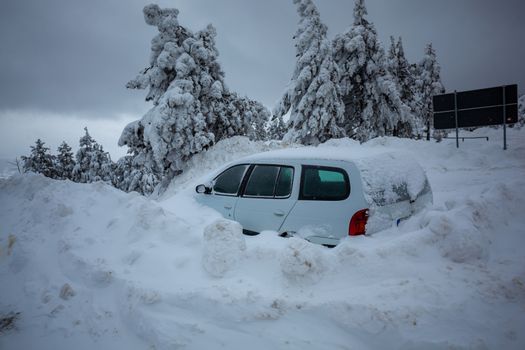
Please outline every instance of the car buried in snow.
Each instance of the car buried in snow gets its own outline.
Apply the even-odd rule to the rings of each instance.
[[[432,203],[432,191],[424,171],[410,156],[393,153],[378,153],[352,156],[345,148],[328,147],[306,147],[261,153],[232,162],[209,176],[206,182],[196,187],[198,201],[219,211],[225,218],[237,221],[243,226],[243,232],[248,235],[256,235],[263,231],[276,231],[282,236],[298,236],[314,243],[335,247],[343,238],[350,236],[369,235],[397,224]]]

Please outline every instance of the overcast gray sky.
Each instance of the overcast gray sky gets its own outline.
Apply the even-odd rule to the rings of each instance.
[[[28,153],[29,147],[39,136],[54,149],[64,139],[76,148],[84,124],[89,127],[93,136],[116,158],[125,152],[115,146],[121,131],[127,122],[138,118],[151,107],[144,101],[145,91],[125,90],[125,83],[147,65],[151,39],[155,34],[155,28],[145,25],[141,8],[152,1],[132,0],[1,0],[0,23],[0,158]],[[433,42],[441,67],[442,79],[448,91],[471,89],[517,83],[521,94],[525,92],[525,0],[367,0],[368,18],[374,23],[381,41],[387,50],[390,35],[402,36],[407,57],[412,62],[420,61],[426,43]],[[179,19],[181,24],[195,31],[210,23],[214,23],[218,33],[217,42],[222,66],[230,89],[260,101],[270,108],[279,98],[290,78],[295,62],[295,55],[292,38],[297,26],[298,18],[292,0],[164,0],[156,2],[162,7],[175,7],[180,10]],[[353,0],[315,0],[332,38],[352,23]]]

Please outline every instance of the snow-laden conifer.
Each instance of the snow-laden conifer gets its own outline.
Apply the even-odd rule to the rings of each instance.
[[[215,44],[216,30],[210,24],[203,30],[193,33],[178,23],[178,9],[162,9],[155,5],[149,5],[144,8],[145,23],[157,27],[158,33],[152,41],[150,66],[142,71],[136,78],[128,83],[127,88],[150,89],[145,100],[151,100],[154,105],[141,119],[131,123],[124,129],[119,141],[119,146],[128,145],[135,167],[146,167],[159,178],[168,180],[182,171],[185,163],[195,154],[207,149],[213,144],[223,138],[238,135],[247,135],[254,138],[258,137],[257,128],[263,125],[269,115],[268,111],[260,104],[229,91],[224,81],[224,74],[218,61],[218,51]]]
[[[338,88],[339,76],[338,68],[333,59],[330,42],[327,38],[327,27],[321,21],[319,12],[311,0],[294,0],[300,17],[299,26],[294,37],[297,61],[290,83],[274,112],[278,119],[290,111],[289,130],[283,138],[287,141],[308,144],[315,144],[326,141],[327,139],[344,136],[344,130],[338,125],[343,121],[344,109]]]
[[[417,96],[420,109],[419,114],[425,127],[427,140],[430,140],[430,131],[432,123],[433,108],[432,103],[434,95],[445,93],[445,90],[440,77],[440,67],[437,61],[435,50],[433,49],[432,44],[428,44],[425,49],[425,53],[423,58],[420,62],[417,69],[418,75],[416,79]]]
[[[286,124],[284,122],[282,117],[278,115],[274,115],[268,123],[267,128],[267,136],[269,140],[282,140],[287,130],[286,128]]]
[[[85,131],[85,135],[80,138],[79,143],[79,148],[76,154],[76,163],[72,173],[73,181],[83,183],[88,183],[98,181],[102,181],[110,183],[113,177],[112,170],[113,165],[110,158],[109,153],[105,152],[102,146],[97,143],[90,135],[86,126]]]
[[[37,139],[34,146],[30,146],[31,151],[29,156],[21,156],[24,172],[33,172],[42,174],[47,177],[54,178],[56,177],[56,173],[54,167],[54,156],[49,153],[49,149],[41,139]]]
[[[390,39],[391,43],[388,53],[387,64],[388,70],[397,85],[401,100],[405,105],[409,107],[412,115],[409,121],[401,122],[400,120],[396,129],[396,136],[409,137],[416,136],[421,128],[417,114],[419,109],[415,97],[415,79],[408,61],[405,56],[401,37],[399,37],[397,43],[391,35]]]
[[[396,84],[387,70],[384,50],[379,43],[375,28],[365,17],[367,13],[363,0],[356,0],[354,11],[354,22],[345,32],[336,36],[333,42],[334,57],[340,69],[340,89],[346,106],[345,119],[345,128],[348,136],[361,141],[365,141],[376,136],[393,135],[395,130],[399,123],[410,123],[410,110],[402,101]]]
[[[55,166],[56,174],[58,179],[73,179],[73,170],[75,166],[75,161],[74,154],[70,146],[64,141],[58,148],[57,151],[58,153],[55,159]]]
[[[116,163],[114,169],[113,185],[117,188],[126,192],[130,192],[135,191],[144,195],[151,194],[154,190],[158,182],[156,175],[152,173],[149,168],[135,164],[135,157],[129,155],[120,158]]]

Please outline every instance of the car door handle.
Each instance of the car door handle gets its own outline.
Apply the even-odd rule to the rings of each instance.
[[[281,210],[276,210],[275,212],[274,210],[274,215],[279,216],[284,216],[285,214],[285,212]]]
[[[230,210],[228,209],[232,209],[232,205],[224,205],[224,208]]]

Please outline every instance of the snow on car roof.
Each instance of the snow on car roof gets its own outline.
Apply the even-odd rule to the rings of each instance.
[[[338,160],[349,161],[353,161],[360,158],[373,156],[374,155],[383,153],[385,152],[371,151],[367,151],[366,154],[354,152],[347,148],[320,145],[319,147],[309,146],[276,150],[255,154],[241,159],[244,161],[269,161],[277,159],[309,159]]]

